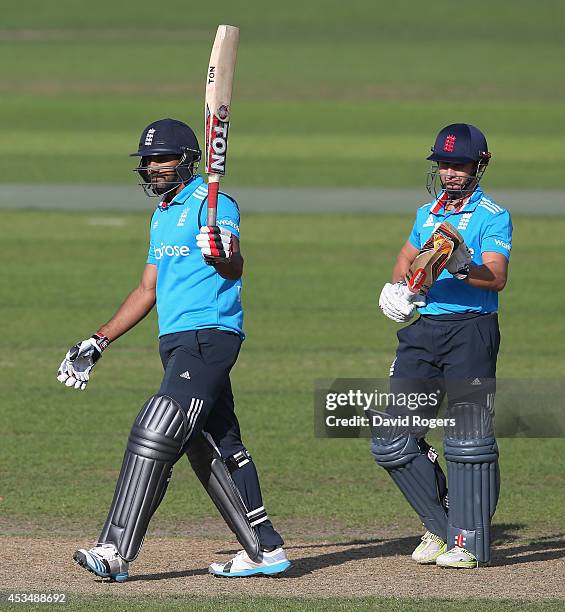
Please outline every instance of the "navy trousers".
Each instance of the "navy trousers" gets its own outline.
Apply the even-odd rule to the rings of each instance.
[[[391,366],[391,391],[414,392],[423,392],[428,393],[438,388],[447,393],[449,405],[462,401],[486,405],[493,400],[495,389],[496,366],[500,340],[497,313],[480,315],[466,314],[458,315],[422,316],[410,325],[398,331],[398,346],[395,359]]]
[[[187,413],[189,422],[193,424],[192,437],[204,430],[210,435],[230,470],[248,511],[257,510],[263,507],[262,497],[256,468],[252,460],[239,467],[233,457],[242,451],[247,452],[242,442],[239,424],[234,409],[234,401],[230,379],[230,372],[237,359],[241,344],[240,335],[217,329],[202,329],[168,334],[161,337],[159,350],[164,369],[164,376],[158,393],[174,398]],[[282,539],[268,519],[256,526],[260,544],[265,548],[283,545]]]

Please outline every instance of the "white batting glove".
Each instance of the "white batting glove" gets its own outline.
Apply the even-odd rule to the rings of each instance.
[[[200,228],[200,232],[197,236],[197,245],[201,250],[205,262],[210,265],[214,265],[218,263],[225,263],[229,262],[233,254],[233,234],[229,231],[222,227],[216,226],[204,226]]]
[[[394,284],[386,283],[381,292],[379,300],[379,305],[384,314],[390,319],[396,322],[401,323],[407,322],[414,316],[416,308],[425,306],[425,298],[419,294],[411,292],[403,281]]]
[[[457,249],[452,254],[447,264],[447,269],[456,279],[463,280],[468,276],[471,262],[472,262],[472,256],[467,246],[464,242],[461,242]]]
[[[82,341],[70,348],[60,366],[57,375],[57,380],[69,387],[80,390],[85,390],[90,378],[91,371],[101,356],[102,352],[108,345],[110,340],[105,336],[95,334],[90,338]]]

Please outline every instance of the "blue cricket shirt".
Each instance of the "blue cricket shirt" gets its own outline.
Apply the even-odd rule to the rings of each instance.
[[[238,333],[243,339],[243,311],[241,301],[241,279],[233,281],[222,278],[213,267],[206,264],[196,243],[196,237],[201,226],[206,225],[206,201],[208,187],[201,176],[195,176],[189,183],[168,205],[160,204],[154,212],[151,220],[150,239],[147,263],[157,266],[157,279],[156,296],[160,336],[171,333],[212,327]],[[240,213],[236,202],[224,193],[218,195],[217,226],[223,226],[239,238]]]
[[[463,205],[447,213],[444,208],[446,194],[442,192],[437,199],[420,207],[417,212],[415,222],[408,241],[416,248],[421,249],[436,227],[443,221],[448,221],[460,232],[472,254],[474,264],[482,265],[482,252],[497,252],[509,259],[512,243],[512,222],[509,212],[490,199],[477,187],[468,201]],[[486,313],[496,312],[498,308],[498,292],[473,287],[466,283],[453,277],[445,268],[428,293],[426,306],[418,309],[419,314],[434,315],[469,312]]]

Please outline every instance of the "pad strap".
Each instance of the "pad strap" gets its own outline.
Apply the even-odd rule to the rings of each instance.
[[[260,559],[260,544],[256,533],[253,527],[267,518],[261,518],[261,513],[253,514],[253,525],[248,516],[248,511],[226,465],[212,439],[207,433],[203,432],[192,438],[186,453],[193,469],[227,524],[252,560]],[[236,468],[249,462],[249,457],[242,456],[234,461]]]
[[[243,449],[225,460],[225,462],[229,470],[233,473],[237,469],[239,469],[251,462],[252,458],[247,449]]]

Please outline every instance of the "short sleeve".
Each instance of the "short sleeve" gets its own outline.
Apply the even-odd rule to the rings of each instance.
[[[154,215],[152,215],[150,226],[150,231],[149,244],[147,257],[146,264],[152,264],[157,265],[157,260],[155,256],[154,246],[153,241],[153,221]]]
[[[421,247],[421,243],[420,236],[418,229],[418,215],[416,215],[416,218],[410,234],[408,240],[418,251]]]
[[[232,233],[239,239],[240,235],[240,215],[238,206],[235,200],[225,194],[221,193],[218,195],[217,218],[216,225],[224,228]],[[202,210],[201,225],[206,225],[206,205],[204,205]]]
[[[148,253],[146,263],[148,264],[152,264],[156,265],[157,261],[154,255],[154,252],[152,243],[150,242],[148,250]]]
[[[511,217],[508,211],[504,210],[500,213],[492,216],[487,223],[481,236],[481,253],[488,252],[497,252],[509,259],[512,246],[512,235],[513,229]]]

